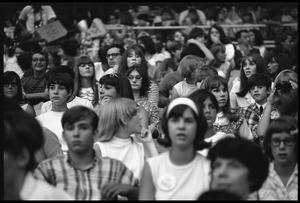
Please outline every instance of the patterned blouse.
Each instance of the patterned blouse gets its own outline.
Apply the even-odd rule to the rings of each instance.
[[[94,96],[94,92],[92,88],[91,87],[89,88],[80,88],[79,98],[80,97],[86,99],[93,103]]]
[[[147,112],[148,112],[149,116],[149,125],[153,124],[158,130],[159,116],[159,111],[158,107],[151,102],[149,101],[147,97],[141,97],[141,98],[134,100],[137,102],[138,106],[140,106],[144,107]]]

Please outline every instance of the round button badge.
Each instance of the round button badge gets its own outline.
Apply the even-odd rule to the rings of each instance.
[[[170,174],[164,174],[160,176],[159,175],[158,182],[158,186],[161,190],[165,191],[169,191],[175,188],[176,184],[176,180],[174,176]]]

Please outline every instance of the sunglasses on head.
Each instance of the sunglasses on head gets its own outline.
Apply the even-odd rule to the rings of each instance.
[[[281,90],[281,89],[285,90],[289,90],[293,88],[292,87],[290,83],[285,81],[284,82],[276,84],[275,86],[277,90]]]

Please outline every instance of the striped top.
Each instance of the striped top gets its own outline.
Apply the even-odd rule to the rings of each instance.
[[[138,186],[138,180],[134,177],[132,172],[121,162],[115,159],[107,158],[103,158],[99,159],[95,155],[93,164],[88,168],[84,170],[79,169],[72,166],[71,162],[68,155],[61,159],[48,159],[40,163],[34,172],[34,176],[39,179],[45,180],[58,188],[62,189],[68,193],[77,200],[102,200],[101,189],[106,183],[113,182],[132,185],[133,186]]]

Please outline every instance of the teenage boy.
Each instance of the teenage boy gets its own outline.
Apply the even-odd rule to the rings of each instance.
[[[262,146],[262,139],[258,138],[258,136],[256,132],[257,125],[260,119],[264,109],[267,103],[267,99],[271,92],[271,86],[272,82],[270,78],[265,74],[253,74],[248,80],[247,82],[251,96],[255,101],[255,103],[251,105],[244,109],[244,115],[247,123],[252,132],[254,137],[254,141],[261,146]]]
[[[95,154],[93,147],[94,139],[97,133],[99,119],[96,113],[92,110],[83,106],[77,106],[71,108],[64,113],[60,123],[63,127],[63,137],[68,147],[67,156],[62,159],[49,159],[39,164],[35,171],[35,175],[37,178],[45,180],[49,183],[59,188],[63,189],[77,200],[110,200],[118,198],[120,195],[129,199],[137,199],[138,195],[138,182],[131,171],[121,162],[115,159],[107,158],[98,158]]]
[[[59,140],[61,144],[62,149],[65,154],[68,148],[65,142],[62,138],[62,127],[60,122],[64,112],[68,109],[67,104],[69,97],[72,95],[74,83],[72,78],[70,74],[58,72],[53,74],[49,76],[49,80],[47,86],[49,92],[49,96],[52,104],[52,108],[51,110],[36,117],[40,124],[55,133]]]

